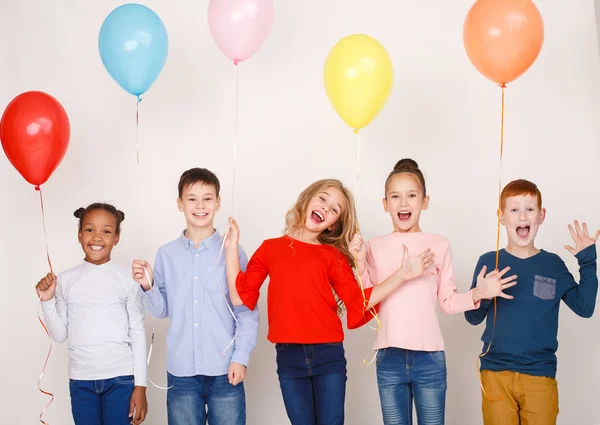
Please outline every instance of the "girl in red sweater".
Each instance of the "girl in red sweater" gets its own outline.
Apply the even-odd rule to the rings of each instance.
[[[230,228],[226,243],[226,263],[229,292],[233,305],[245,305],[250,309],[256,308],[262,284],[269,275],[270,281],[268,292],[268,340],[276,344],[277,358],[277,371],[287,413],[292,425],[340,425],[344,423],[344,408],[346,377],[346,363],[342,341],[344,336],[335,295],[341,300],[347,312],[347,325],[349,329],[357,328],[374,317],[376,305],[406,281],[426,274],[434,259],[429,249],[414,258],[409,257],[405,246],[402,266],[380,285],[364,290],[364,299],[351,267],[352,252],[360,246],[360,240],[355,233],[357,226],[355,209],[351,193],[338,180],[328,179],[315,182],[301,193],[294,207],[287,212],[284,236],[264,241],[249,261],[246,272],[240,272],[238,251],[239,230],[236,222],[230,218]]]

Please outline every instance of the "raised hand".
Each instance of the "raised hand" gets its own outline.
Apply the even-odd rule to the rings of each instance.
[[[229,226],[226,234],[226,238],[224,244],[225,249],[232,247],[237,247],[239,242],[240,234],[239,227],[237,221],[231,217],[229,217],[229,223],[228,221]]]
[[[584,249],[590,246],[595,244],[598,239],[600,235],[600,230],[598,230],[594,236],[590,237],[588,232],[587,225],[584,221],[583,226],[583,230],[580,226],[579,223],[576,219],[574,222],[574,228],[569,223],[568,228],[575,243],[575,247],[565,246],[565,247],[571,254],[575,255]]]
[[[49,273],[37,283],[36,287],[36,291],[39,298],[43,301],[47,301],[51,300],[54,296],[56,288],[57,280],[56,276],[52,273]]]
[[[428,248],[416,257],[409,257],[408,248],[403,244],[403,258],[401,268],[407,281],[422,276],[427,276],[434,275],[434,272],[427,272],[427,269],[434,265],[434,260],[435,254]]]
[[[362,237],[360,233],[356,233],[350,243],[348,248],[349,248],[350,253],[354,256],[357,263],[358,268],[363,269],[365,265],[367,253],[368,248]]]
[[[495,270],[486,275],[487,268],[485,265],[478,275],[476,287],[473,292],[473,301],[477,302],[483,299],[492,299],[495,297],[501,297],[507,299],[514,299],[514,297],[504,293],[504,290],[517,285],[517,275],[513,275],[506,278],[502,278],[510,269],[510,267],[506,267],[501,271]]]
[[[153,279],[153,272],[152,268],[149,263],[144,260],[135,259],[132,264],[132,275],[133,279],[139,283],[143,287],[144,291],[150,290],[152,285]],[[148,277],[150,280],[149,282]]]

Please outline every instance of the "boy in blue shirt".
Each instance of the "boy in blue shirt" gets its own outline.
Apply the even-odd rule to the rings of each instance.
[[[219,259],[223,238],[214,228],[213,220],[220,207],[220,184],[216,175],[206,169],[194,168],[183,172],[178,185],[178,208],[184,214],[187,226],[180,237],[159,248],[154,267],[154,279],[151,266],[143,260],[135,260],[132,265],[133,276],[145,290],[144,303],[148,311],[157,318],[171,318],[167,339],[167,365],[168,379],[167,408],[169,425],[205,425],[207,418],[210,425],[246,425],[245,394],[243,384],[251,352],[256,344],[259,317],[257,309],[252,311],[243,306],[234,306],[230,303],[225,268],[225,254]],[[245,271],[248,260],[243,248],[239,247],[240,264]],[[146,276],[146,271],[156,288],[152,287]]]
[[[575,247],[564,247],[576,257],[580,268],[580,284],[576,282],[559,256],[534,246],[535,236],[545,217],[541,194],[536,185],[526,180],[515,180],[506,185],[501,194],[501,220],[507,231],[508,243],[506,249],[500,250],[498,269],[509,267],[518,277],[518,283],[510,292],[514,299],[497,298],[497,319],[491,348],[481,359],[482,384],[485,391],[482,395],[482,406],[484,425],[555,425],[558,413],[558,390],[555,378],[557,367],[556,359],[559,308],[561,300],[580,317],[590,318],[594,311],[598,287],[598,280],[596,272],[596,241],[600,235],[600,231],[590,237],[586,224],[582,228],[576,220],[569,230],[575,242]],[[494,308],[492,300],[483,300],[479,309],[465,312],[465,317],[470,324],[477,325],[487,318],[485,330],[482,337],[484,354],[488,349],[494,324]],[[496,268],[496,251],[482,255],[476,267],[472,288],[476,286],[477,276]]]

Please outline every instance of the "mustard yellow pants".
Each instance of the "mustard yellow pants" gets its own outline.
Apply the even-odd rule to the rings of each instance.
[[[558,404],[558,391],[557,382],[554,378],[533,376],[510,371],[496,372],[486,370],[482,372],[482,382],[485,390],[491,401],[482,393],[482,409],[484,425],[556,425],[559,411]]]

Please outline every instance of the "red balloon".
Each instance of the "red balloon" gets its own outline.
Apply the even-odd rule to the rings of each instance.
[[[0,139],[5,153],[12,164],[27,181],[37,187],[46,182],[61,162],[68,147],[70,136],[70,124],[66,112],[60,103],[53,97],[45,93],[37,91],[31,91],[19,95],[10,102],[3,114],[0,123]]]

